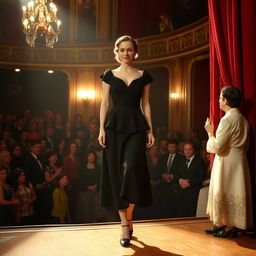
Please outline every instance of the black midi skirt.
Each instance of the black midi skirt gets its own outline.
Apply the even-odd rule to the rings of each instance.
[[[152,204],[152,198],[150,180],[147,164],[146,153],[146,143],[147,137],[145,131],[134,133],[118,133],[112,130],[106,130],[106,141],[107,147],[103,149],[101,180],[101,206],[108,207],[114,207],[117,209],[127,209],[130,203],[136,204],[138,206],[148,206]]]

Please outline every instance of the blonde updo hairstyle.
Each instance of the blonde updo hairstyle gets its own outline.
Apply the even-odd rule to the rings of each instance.
[[[119,60],[118,53],[119,47],[121,43],[122,42],[126,41],[130,41],[132,43],[134,50],[136,53],[134,59],[137,59],[138,57],[138,42],[132,37],[128,35],[125,35],[120,37],[116,40],[115,44],[113,52],[114,52],[115,57],[116,61],[120,63],[120,58]]]

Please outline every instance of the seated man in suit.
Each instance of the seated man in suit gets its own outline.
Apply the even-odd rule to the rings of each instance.
[[[181,166],[184,161],[184,156],[179,153],[178,152],[178,144],[176,140],[175,139],[171,139],[169,140],[168,141],[168,146],[167,144],[168,153],[162,156],[159,160],[158,167],[159,172],[160,170],[161,180],[160,186],[161,200],[161,205],[162,217],[177,217],[176,206],[178,202],[173,189],[173,180],[176,175],[177,171],[179,174]]]
[[[180,201],[179,206],[178,204],[179,217],[192,217],[196,215],[196,211],[198,196],[199,191],[202,186],[202,183],[205,178],[206,174],[206,169],[205,164],[202,158],[195,154],[195,145],[191,142],[186,142],[184,146],[184,150],[185,158],[183,158],[181,168],[177,169],[176,175],[174,177],[174,181]]]

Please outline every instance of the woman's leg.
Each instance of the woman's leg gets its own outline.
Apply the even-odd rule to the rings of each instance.
[[[133,212],[135,205],[136,204],[133,204],[129,203],[129,207],[127,209],[127,220],[132,220],[133,216]]]
[[[127,209],[119,209],[118,212],[120,217],[122,228],[121,238],[128,239],[130,239],[129,231],[129,227],[127,219]]]
[[[127,209],[127,219],[130,231],[130,236],[132,235],[133,227],[132,220],[133,216],[133,212],[135,205],[136,204],[132,204],[130,203],[128,208]]]

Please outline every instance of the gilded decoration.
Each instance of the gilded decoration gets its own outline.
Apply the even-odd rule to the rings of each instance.
[[[26,63],[26,65],[33,65],[34,63],[42,65],[68,66],[74,64],[77,66],[85,66],[87,65],[100,66],[108,64],[112,65],[115,63],[113,51],[113,43],[106,45],[89,46],[83,45],[75,46],[57,45],[52,49],[38,48],[30,49],[26,47],[0,46],[0,64],[7,64],[21,62]],[[191,53],[195,53],[203,50],[207,50],[209,37],[208,32],[208,20],[206,16],[205,18],[181,29],[153,36],[138,39],[140,45],[138,62],[151,63],[155,61],[161,61],[161,58],[175,59],[178,56],[185,56]]]

